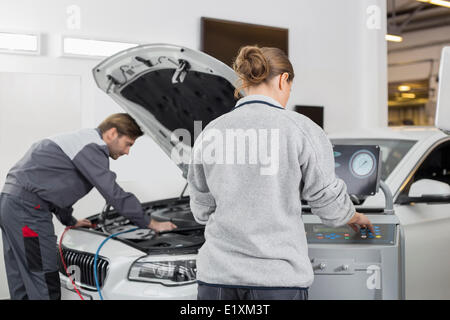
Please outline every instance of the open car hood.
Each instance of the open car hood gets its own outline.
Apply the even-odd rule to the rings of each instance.
[[[187,176],[187,166],[195,139],[200,132],[209,122],[223,114],[228,112],[235,106],[234,91],[238,77],[231,68],[218,60],[202,52],[175,45],[163,44],[148,44],[125,50],[106,59],[93,69],[94,78],[99,88],[109,95],[128,113],[134,118],[144,132],[149,135],[180,168],[183,172],[183,177]],[[194,126],[195,121],[201,121],[201,126],[199,122]]]

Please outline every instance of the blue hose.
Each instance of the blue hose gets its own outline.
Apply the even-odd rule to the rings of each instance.
[[[100,250],[107,241],[121,234],[134,231],[140,228],[134,228],[132,229],[116,233],[109,236],[101,243],[96,252],[94,259],[94,275],[96,287],[100,298],[100,300],[104,300],[102,295],[101,292],[99,283],[98,279],[97,270],[97,263],[98,257]]]

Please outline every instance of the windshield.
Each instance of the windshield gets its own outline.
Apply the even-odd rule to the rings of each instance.
[[[385,181],[392,172],[410,149],[418,141],[408,140],[401,140],[379,139],[331,139],[331,143],[338,145],[338,144],[367,145],[378,145],[381,150],[381,158],[382,163],[381,170],[381,180]]]

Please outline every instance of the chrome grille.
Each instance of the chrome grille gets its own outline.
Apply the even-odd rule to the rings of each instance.
[[[96,287],[94,275],[94,259],[95,255],[90,253],[82,252],[77,251],[65,248],[62,248],[63,256],[67,267],[74,265],[80,267],[80,280],[81,284],[95,288]],[[104,283],[105,279],[107,275],[109,262],[103,258],[98,257],[97,262],[97,271],[98,279],[100,287],[102,287]],[[67,275],[60,257],[59,249],[57,250],[59,265],[59,272],[65,276]]]

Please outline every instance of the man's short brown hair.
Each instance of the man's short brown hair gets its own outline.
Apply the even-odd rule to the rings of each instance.
[[[98,127],[102,135],[106,131],[112,128],[116,128],[120,136],[121,135],[125,135],[133,139],[136,139],[144,134],[136,122],[129,114],[125,113],[118,113],[108,116]]]

